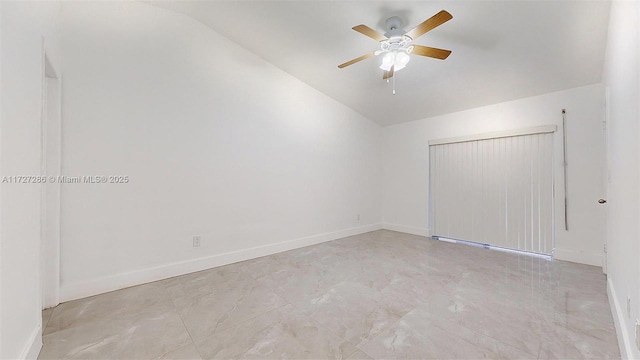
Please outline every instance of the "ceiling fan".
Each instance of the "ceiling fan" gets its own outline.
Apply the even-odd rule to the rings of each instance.
[[[450,55],[451,51],[442,49],[411,44],[413,40],[448,21],[453,18],[451,14],[444,10],[440,11],[411,30],[405,31],[400,28],[402,22],[400,18],[396,17],[392,17],[386,20],[386,24],[387,32],[383,35],[371,28],[363,24],[353,27],[354,30],[379,42],[380,42],[380,49],[351,60],[338,66],[341,69],[366,59],[382,54],[384,54],[380,68],[384,70],[383,79],[388,79],[392,77],[395,71],[399,71],[406,66],[410,59],[409,54],[413,54],[423,56],[444,60]]]

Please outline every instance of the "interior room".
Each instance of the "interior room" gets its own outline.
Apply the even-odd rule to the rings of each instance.
[[[640,359],[640,146],[640,1],[190,1],[0,1],[0,359],[395,359],[516,359]]]

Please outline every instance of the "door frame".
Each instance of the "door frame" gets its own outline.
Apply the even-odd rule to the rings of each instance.
[[[62,78],[47,53],[43,43],[42,58],[42,76],[41,81],[42,85],[41,104],[41,157],[40,170],[44,180],[41,184],[40,225],[40,290],[41,308],[44,309],[58,305],[60,301],[60,254],[61,194],[61,187],[57,180],[61,173],[62,121]],[[52,100],[50,95],[51,87],[53,87],[55,105],[54,112],[50,111]],[[53,152],[49,151],[50,139],[58,143]],[[56,197],[52,203],[49,191],[53,186],[58,190],[53,193]],[[57,161],[57,168],[52,168],[50,163],[53,159]],[[52,230],[49,225],[52,217],[55,225]],[[54,130],[55,139],[50,133]]]
[[[603,128],[604,148],[605,148],[603,165],[604,165],[602,178],[603,184],[603,199],[608,199],[610,180],[610,165],[611,163],[610,158],[611,154],[610,147],[611,142],[610,139],[610,90],[609,86],[605,86],[605,92]],[[604,230],[605,228],[603,251],[602,270],[604,274],[607,274],[608,254],[607,244],[610,236],[609,231],[609,213],[607,204],[603,204]]]

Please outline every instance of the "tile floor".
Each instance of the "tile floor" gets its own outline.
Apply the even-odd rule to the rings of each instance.
[[[44,312],[44,345],[38,359],[233,359],[237,358],[292,359],[404,359],[449,358],[596,359],[621,358],[607,298],[605,277],[600,268],[522,256],[436,241],[432,239],[383,230],[346,238],[326,243],[65,303]]]

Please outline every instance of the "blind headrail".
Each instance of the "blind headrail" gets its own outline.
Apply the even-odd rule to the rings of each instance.
[[[518,129],[494,132],[483,133],[464,136],[429,140],[428,142],[428,146],[447,144],[471,141],[485,140],[509,137],[529,135],[555,132],[557,128],[556,125],[545,125],[541,126]]]

